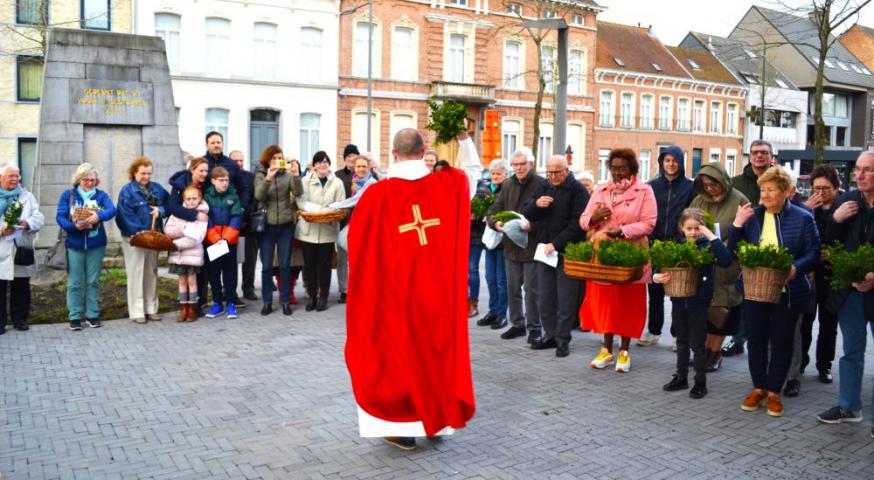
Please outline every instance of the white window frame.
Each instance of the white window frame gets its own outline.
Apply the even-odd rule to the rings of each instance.
[[[171,74],[177,74],[180,70],[180,50],[181,46],[180,41],[182,18],[179,14],[164,12],[154,12],[155,35],[161,38],[164,42],[168,64]],[[178,23],[178,27],[158,27],[158,17],[165,17],[167,18],[174,17]]]
[[[554,123],[551,121],[541,121],[538,142],[538,157],[536,160],[536,167],[538,171],[542,171],[546,169],[546,162],[552,154],[552,150],[554,139]],[[548,149],[541,148],[546,146],[548,141]]]
[[[204,134],[214,131],[221,133],[223,137],[223,141],[227,143],[229,138],[230,109],[222,106],[211,106],[204,109],[204,123],[205,127]],[[224,111],[227,116],[225,123],[210,122],[209,118],[211,111]]]
[[[392,34],[391,55],[391,78],[396,80],[411,81],[417,81],[419,77],[419,30],[417,25],[405,18],[400,22],[396,22],[392,25],[391,36]],[[395,38],[398,29],[406,29],[410,30],[410,56],[402,56],[402,52],[396,52],[395,46],[397,45]]]
[[[572,18],[571,25],[578,26],[585,26],[585,16],[584,16],[580,14],[573,14]]]
[[[722,101],[710,101],[709,129],[708,132],[712,134],[722,134]],[[714,126],[713,122],[715,114],[716,123]]]
[[[586,124],[581,122],[569,122],[567,125],[567,135],[566,140],[573,150],[573,158],[572,162],[574,170],[584,170],[585,162],[586,128]],[[570,132],[572,128],[579,128],[581,134],[578,144],[571,144]]]
[[[277,46],[278,27],[276,24],[268,22],[256,22],[252,24],[252,40],[253,46],[252,57],[252,70],[254,77],[259,80],[270,81],[275,80],[276,76],[277,55],[276,44]],[[259,26],[267,27],[268,30],[272,28],[272,38],[258,36]],[[308,68],[303,70],[309,70],[309,64]],[[301,42],[301,50],[303,49]]]
[[[522,16],[522,5],[519,3],[507,3],[506,6],[506,12],[509,14],[513,15]]]
[[[324,53],[325,30],[316,26],[306,25],[300,28],[300,42],[301,59],[306,63],[302,63],[307,68],[300,68],[300,74],[307,80],[317,82],[321,82],[322,78],[322,68]],[[319,32],[319,43],[316,50],[316,44],[304,44],[304,34],[305,30]],[[313,49],[308,53],[314,58],[308,58],[305,53],[308,49]]]
[[[363,78],[367,78],[367,65],[368,55],[366,34],[364,38],[359,40],[356,36],[358,33],[360,24],[368,25],[368,19],[365,14],[356,18],[352,23],[353,28],[352,35],[353,46],[352,50],[351,75]],[[382,69],[382,21],[374,16],[372,22],[373,35],[372,36],[372,72],[371,76],[374,78],[380,78]]]
[[[568,95],[586,95],[587,87],[587,50],[580,48],[569,48],[568,65]],[[579,66],[579,72],[574,72],[574,69],[571,60],[573,54],[579,54],[580,63]]]
[[[707,120],[707,102],[703,99],[696,98],[692,102],[692,125],[691,123],[692,132],[698,133],[702,133],[706,130]],[[700,116],[696,111],[696,107],[700,105]],[[698,115],[697,121],[696,120],[696,115]]]
[[[557,59],[557,47],[554,45],[545,43],[541,45],[541,61],[543,65],[542,68],[545,85],[544,93],[549,95],[553,94],[556,86],[558,70]]]
[[[502,152],[503,158],[506,162],[510,162],[510,156],[524,144],[524,119],[520,117],[503,117],[501,127]],[[518,127],[517,131],[511,131],[505,126],[509,123],[516,123]],[[513,148],[509,148],[508,142],[505,140],[509,136],[514,137],[514,143]]]
[[[641,149],[639,155],[640,164],[639,173],[639,177],[641,181],[648,181],[650,177],[652,161],[652,151],[648,149]]]
[[[518,38],[505,38],[502,59],[503,84],[505,89],[519,90],[523,90],[525,86],[524,71],[524,56],[525,42]],[[516,62],[516,67],[513,72],[508,61],[508,45],[512,43],[518,46]]]
[[[364,152],[367,148],[366,129],[367,108],[357,108],[350,111],[350,135],[352,143],[358,145],[360,150]],[[371,113],[371,147],[370,151],[372,158],[378,162],[380,161],[380,153],[381,111],[372,108]],[[364,122],[362,127],[363,131],[359,133],[355,130],[356,116],[363,116]],[[391,156],[389,156],[389,163],[393,162]]]
[[[729,176],[734,176],[737,165],[737,149],[727,149],[726,152],[725,168]]]
[[[205,31],[206,47],[204,56],[206,64],[204,69],[207,75],[213,77],[226,77],[230,74],[226,63],[226,59],[231,47],[231,34],[233,27],[233,22],[229,19],[221,17],[205,17]],[[210,20],[224,22],[227,26],[227,30],[223,32],[210,31]]]
[[[691,131],[691,126],[692,100],[688,97],[677,97],[677,130],[685,132]],[[686,101],[685,115],[682,114],[681,105],[683,101]]]
[[[650,93],[641,93],[640,108],[640,129],[654,130],[655,126],[656,98],[654,94]],[[644,101],[645,98],[649,99],[649,110],[648,115],[643,110],[645,102]]]
[[[720,163],[721,161],[721,149],[717,148],[710,148],[708,154],[708,162],[713,163]],[[716,161],[713,160],[714,154],[716,157]]]
[[[400,110],[393,110],[388,114],[390,115],[389,122],[389,135],[390,142],[392,142],[396,133],[403,128],[418,128],[418,115],[416,111]],[[400,125],[398,119],[401,117],[410,117],[412,124],[410,125],[406,124]]]
[[[738,124],[738,116],[739,108],[737,103],[733,102],[726,104],[726,123],[725,130],[726,134],[733,135],[738,135],[738,130],[737,126]]]
[[[620,128],[635,128],[635,120],[634,116],[636,105],[636,96],[634,91],[622,91],[619,98],[620,100],[619,104],[620,110]],[[631,99],[627,109],[627,117],[625,108],[626,104],[624,100],[626,95],[630,95]]]
[[[664,131],[671,131],[673,126],[673,96],[669,95],[660,95],[658,105],[658,129]],[[663,115],[662,108],[662,99],[668,99],[667,116]]]
[[[612,128],[615,126],[615,107],[616,91],[604,89],[599,91],[599,127]],[[610,105],[609,109],[604,108],[604,95],[609,93],[609,101]]]
[[[598,178],[597,182],[599,183],[607,181],[609,178],[609,157],[610,149],[598,149]]]
[[[322,114],[317,112],[301,112],[298,118],[299,124],[299,135],[300,143],[299,148],[301,165],[305,168],[310,162],[314,154],[320,150],[321,132],[321,124]],[[314,128],[312,127],[304,127],[303,122],[305,115],[315,116],[318,121],[318,126]],[[314,135],[317,140],[315,146],[313,146]],[[306,142],[301,138],[306,133]]]

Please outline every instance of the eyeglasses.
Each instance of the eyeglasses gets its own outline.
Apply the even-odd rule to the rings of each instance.
[[[721,189],[721,185],[719,183],[715,182],[702,182],[702,187],[706,190],[714,190]]]
[[[612,165],[609,167],[611,171],[630,171],[630,168],[626,165]]]
[[[555,171],[546,171],[546,175],[555,177],[560,175],[566,172],[565,168],[561,170]]]
[[[867,176],[868,175],[874,175],[874,168],[870,167],[862,168],[857,168],[859,167],[855,168],[854,169],[854,173],[858,178],[858,176],[863,174]]]
[[[516,162],[518,163],[513,163],[510,165],[514,168],[521,168],[527,165],[528,162]]]
[[[212,180],[222,183],[226,183],[229,182],[229,178],[227,177],[223,177],[221,178],[216,178]]]
[[[768,150],[751,150],[750,154],[753,155],[771,155],[771,152]]]
[[[97,181],[97,179],[95,178],[81,178],[80,181],[80,183],[85,183],[85,182],[89,183],[93,183]]]

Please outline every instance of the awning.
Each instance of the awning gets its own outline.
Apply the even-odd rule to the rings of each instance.
[[[825,149],[823,155],[823,160],[828,162],[835,161],[843,161],[854,162],[862,151],[862,149],[849,149],[833,150]],[[778,161],[782,162],[794,160],[813,161],[815,157],[815,149],[807,149],[805,150],[780,150],[777,155]]]

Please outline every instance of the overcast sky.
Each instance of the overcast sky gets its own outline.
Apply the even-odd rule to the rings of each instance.
[[[746,0],[596,0],[599,4],[607,7],[606,11],[598,15],[598,19],[613,22],[632,25],[652,26],[655,33],[664,44],[673,46],[677,45],[690,30],[724,37],[728,35],[736,24],[753,4],[776,9],[780,6],[773,1],[763,0],[752,1]],[[874,1],[862,10],[859,23],[874,28]],[[787,0],[794,4],[809,4],[812,0]],[[842,30],[852,25],[852,21],[847,21]]]

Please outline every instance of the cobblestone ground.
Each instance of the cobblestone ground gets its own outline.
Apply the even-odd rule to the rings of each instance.
[[[660,389],[671,375],[675,359],[668,343],[632,350],[633,366],[630,374],[591,370],[587,364],[599,346],[596,336],[576,332],[567,359],[525,348],[524,339],[504,341],[494,331],[471,324],[471,348],[478,412],[467,428],[442,441],[426,441],[410,454],[375,440],[357,436],[355,408],[342,353],[344,338],[344,308],[333,300],[327,312],[305,313],[301,307],[289,318],[277,313],[262,318],[252,304],[238,320],[217,319],[179,325],[171,319],[139,327],[125,320],[105,322],[104,328],[70,332],[65,325],[36,326],[26,333],[11,331],[0,338],[0,476],[4,479],[257,478],[480,478],[484,479],[579,478],[873,478],[874,446],[868,423],[834,426],[817,425],[814,415],[836,403],[837,384],[821,385],[808,373],[799,398],[785,400],[786,416],[778,419],[739,410],[740,403],[751,387],[745,357],[726,359],[722,370],[709,376],[709,396],[696,402],[684,392],[669,394]],[[868,372],[864,390],[868,418],[872,375]]]

